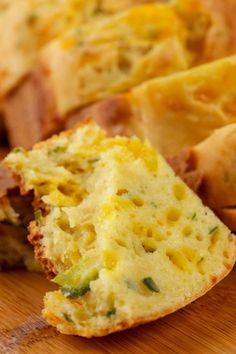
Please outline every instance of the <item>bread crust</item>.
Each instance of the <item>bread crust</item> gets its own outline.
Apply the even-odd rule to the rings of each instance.
[[[112,96],[107,99],[101,101],[92,105],[90,105],[80,110],[76,110],[68,116],[65,122],[65,129],[72,128],[79,122],[88,117],[93,117],[96,123],[102,127],[107,133],[110,136],[120,135],[131,136],[133,132],[130,128],[130,126],[132,115],[131,108],[128,100],[125,95],[119,95],[115,96]]]
[[[42,243],[43,236],[39,233],[39,228],[36,221],[32,221],[29,226],[28,231],[29,229],[28,241],[33,245],[34,249],[35,258],[37,259],[45,273],[47,277],[47,278],[51,279],[51,278],[55,277],[56,273],[54,264],[44,256],[44,251]]]
[[[198,193],[202,182],[203,176],[201,172],[202,171],[197,170],[195,166],[195,160],[191,150],[189,149],[185,149],[180,152],[180,153],[173,156],[169,158],[167,158],[167,162],[168,162],[176,174],[177,175],[196,193]]]
[[[236,211],[235,207],[230,208],[230,207],[228,208],[219,208],[214,210],[214,211],[219,218],[235,233],[236,233]]]
[[[12,147],[21,146],[25,148],[31,148],[35,143],[43,138],[42,129],[42,106],[38,95],[40,91],[35,84],[33,77],[29,75],[23,80],[3,99],[2,110],[8,134],[10,145]]]
[[[203,200],[204,204],[213,209],[220,218],[232,231],[236,231],[236,211],[235,213],[236,198],[235,179],[236,181],[235,166],[234,162],[236,141],[235,137],[236,129],[236,124],[230,124],[217,130],[205,140],[191,148],[180,151],[177,155],[170,157],[168,161],[174,170],[176,174],[180,176],[199,197]]]

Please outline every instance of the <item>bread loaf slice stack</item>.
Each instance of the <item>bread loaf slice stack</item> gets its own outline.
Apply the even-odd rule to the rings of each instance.
[[[37,257],[50,275],[56,275],[53,281],[60,286],[59,290],[48,293],[45,297],[43,314],[47,321],[63,333],[80,335],[85,337],[100,336],[144,323],[164,316],[190,303],[207,292],[213,286],[228,274],[234,264],[236,255],[236,240],[229,230],[200,200],[173,172],[161,155],[157,154],[148,142],[143,142],[136,138],[127,138],[123,137],[107,138],[102,130],[92,122],[86,122],[75,129],[61,134],[37,145],[30,151],[23,150],[12,152],[6,159],[6,163],[21,182],[21,192],[33,191],[36,209],[35,222],[31,223],[31,241],[34,245]]]

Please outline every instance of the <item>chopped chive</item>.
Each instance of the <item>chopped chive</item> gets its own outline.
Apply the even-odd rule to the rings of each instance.
[[[110,318],[112,316],[116,314],[116,309],[114,308],[112,309],[106,313],[106,317]]]
[[[204,257],[201,257],[197,263],[198,264],[200,264],[204,259]]]
[[[75,323],[74,322],[69,314],[65,313],[62,313],[63,316],[65,320],[71,323]]]
[[[218,227],[219,226],[217,226],[213,227],[213,228],[209,230],[209,234],[211,234],[217,231]]]
[[[94,10],[94,15],[102,15],[103,13],[102,9],[98,7]]]
[[[157,208],[157,204],[156,203],[152,201],[150,204],[155,208]]]
[[[79,41],[75,44],[79,47],[80,47],[84,45],[84,41]]]
[[[22,151],[22,148],[21,147],[17,147],[13,149],[12,152],[14,153],[18,153]]]
[[[195,213],[197,212],[193,213],[192,217],[191,218],[193,221],[195,219],[197,214]]]
[[[31,14],[27,17],[27,23],[30,25],[32,25],[37,21],[38,17],[36,14],[33,13]]]
[[[36,210],[34,213],[34,217],[36,221],[40,221],[42,217],[42,213],[40,209]]]
[[[125,281],[128,288],[134,290],[136,290],[136,286],[133,280],[129,279],[126,279]]]
[[[94,163],[99,161],[101,159],[99,158],[96,158],[88,160],[89,163]]]
[[[152,291],[159,293],[160,291],[159,287],[157,285],[151,277],[147,277],[143,279],[143,283]]]
[[[62,147],[59,146],[55,147],[52,151],[53,153],[57,153],[60,152],[61,148]]]
[[[63,287],[62,286],[61,291],[66,298],[68,298],[72,299],[77,298],[84,295],[89,291],[90,291],[90,287],[89,284],[87,284],[78,288],[68,287],[70,286]]]

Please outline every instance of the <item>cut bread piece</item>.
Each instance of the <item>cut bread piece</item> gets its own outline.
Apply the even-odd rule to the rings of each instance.
[[[174,173],[162,157],[146,142],[142,142],[138,139],[121,137],[107,138],[102,130],[92,122],[86,122],[75,129],[61,134],[37,145],[30,151],[21,151],[10,153],[5,162],[21,181],[22,192],[33,190],[37,206],[36,221],[31,224],[31,241],[35,246],[39,259],[51,274],[58,274],[53,281],[61,286],[60,290],[46,294],[43,314],[47,321],[63,333],[80,335],[86,337],[101,336],[159,318],[188,304],[207,292],[211,287],[228,274],[235,262],[236,254],[236,239],[230,232],[210,210],[202,205],[200,200]]]
[[[77,28],[82,24],[92,21],[96,21],[102,18],[113,14],[143,2],[153,2],[146,0],[111,0],[54,0],[50,1],[34,0],[20,0],[16,1],[6,0],[1,5],[0,32],[3,33],[0,40],[0,54],[3,59],[0,64],[0,97],[4,96],[17,86],[24,77],[30,73],[34,66],[39,50],[48,42],[73,26]]]
[[[236,159],[236,124],[230,124],[220,129],[217,129],[210,137],[192,148],[193,159],[195,160],[195,167],[203,176],[203,182],[200,193],[202,198],[206,204],[213,208],[218,208],[236,206],[236,165],[235,167]],[[234,103],[236,109],[236,94]],[[236,110],[235,112],[235,118],[236,116]]]
[[[180,152],[168,160],[174,170],[201,198],[205,204],[215,210],[224,222],[229,226],[231,230],[235,231],[236,219],[235,215],[236,197],[236,190],[235,186],[236,180],[235,156],[236,146],[236,124],[230,124],[216,130],[205,140],[193,147]]]
[[[44,113],[43,108],[45,103],[44,100],[49,98],[42,99],[42,95],[32,72],[36,63],[40,49],[54,38],[71,28],[77,28],[86,23],[95,22],[134,6],[149,2],[155,2],[155,0],[53,0],[49,1],[35,0],[1,0],[0,7],[0,33],[2,33],[0,40],[0,56],[5,59],[0,61],[0,96],[1,100],[0,127],[0,138],[6,140],[6,134],[5,127],[6,125],[8,139],[11,147],[20,146],[27,148],[31,148],[33,144],[47,137],[45,130],[51,131],[49,127],[44,127],[43,120]],[[62,130],[62,128],[55,116],[52,124],[55,132]]]
[[[166,4],[138,7],[120,15],[109,19],[103,23],[80,27],[80,31],[74,30],[67,32],[45,46],[39,56],[37,71],[37,87],[40,97],[44,96],[40,120],[35,114],[35,120],[39,119],[43,124],[42,136],[47,137],[53,132],[57,132],[61,122],[65,121],[70,114],[76,114],[81,107],[118,92],[124,92],[150,78],[161,76],[223,57],[236,52],[235,26],[231,18],[236,9],[236,2],[228,1],[222,5],[222,0],[176,0]],[[31,100],[21,104],[26,107],[32,105]]]
[[[127,94],[114,97],[87,108],[78,113],[71,116],[67,123],[69,128],[75,121],[94,114],[94,119],[111,133],[117,131],[127,134],[135,134],[143,139],[147,139],[166,157],[170,157],[179,152],[184,148],[193,146],[206,138],[216,129],[236,121],[236,56],[232,56],[179,73],[172,74],[167,77],[150,80],[135,88]],[[124,107],[126,114],[124,119],[120,118],[120,107]]]
[[[123,92],[151,77],[166,75],[174,71],[182,70],[188,67],[191,59],[185,49],[186,38],[187,34],[183,23],[179,18],[174,9],[169,4],[148,4],[133,8],[118,15],[80,28],[80,32],[76,29],[66,32],[43,48],[40,54],[39,62],[42,79],[48,87],[54,100],[55,113],[63,118],[67,114],[75,109],[116,92]]]
[[[37,68],[32,74],[25,77],[15,89],[8,94],[3,105],[9,140],[12,147],[19,146],[30,148],[33,143],[42,140],[63,129],[63,123],[69,118],[70,124],[72,120],[79,119],[81,106],[111,95],[115,92],[123,92],[135,85],[152,77],[161,76],[225,56],[236,52],[235,24],[232,20],[236,5],[234,0],[223,2],[219,0],[176,0],[160,6],[161,10],[153,25],[154,11],[145,27],[145,11],[126,26],[119,25],[110,17],[108,22],[115,25],[117,31],[103,26],[105,35],[96,23],[113,14],[142,3],[156,2],[154,1],[131,0],[117,1],[80,0],[76,3],[72,0],[60,5],[69,11],[73,3],[80,9],[79,14],[86,17],[81,20],[80,15],[75,21],[70,21],[71,32],[66,31],[67,26],[62,30],[64,34],[44,48],[38,62]],[[144,38],[140,35],[145,29],[149,38]],[[134,35],[133,28],[140,28],[140,33]],[[123,120],[118,126],[118,131],[122,130]],[[113,132],[117,132],[116,128],[112,129],[113,121],[109,126]],[[143,26],[139,27],[141,16],[144,22]],[[5,60],[4,65],[10,65],[11,60]],[[89,26],[83,26],[90,19]],[[74,28],[76,35],[70,35]],[[17,120],[18,129],[14,129]],[[125,17],[123,12],[119,19]],[[17,59],[18,66],[22,62]],[[126,36],[131,31],[133,35]],[[14,60],[18,56],[14,53]],[[50,16],[45,10],[45,15]],[[133,13],[133,9],[128,12]],[[166,31],[163,30],[166,25]],[[80,27],[79,31],[75,30]]]
[[[236,53],[236,25],[235,21],[236,5],[235,0],[174,0],[172,1],[179,15],[186,24],[189,33],[188,40],[188,48],[195,53],[195,65],[200,63],[207,62],[220,58],[231,55]]]
[[[0,32],[4,34],[0,37],[0,56],[5,59],[0,61],[0,93],[1,103],[0,126],[0,138],[6,137],[3,121],[5,121],[9,142],[11,147],[20,146],[27,148],[31,148],[33,144],[43,139],[48,136],[47,131],[51,131],[51,125],[53,125],[54,133],[62,129],[60,122],[54,117],[52,124],[49,126],[45,127],[43,123],[44,112],[43,108],[46,104],[45,100],[49,100],[48,94],[43,98],[38,84],[34,74],[31,74],[36,62],[40,49],[54,38],[61,34],[69,28],[77,28],[83,24],[90,22],[95,22],[126,9],[145,2],[152,2],[155,0],[53,0],[49,2],[40,0],[20,0],[16,1],[8,0],[2,0],[0,4],[1,17],[0,18]]]

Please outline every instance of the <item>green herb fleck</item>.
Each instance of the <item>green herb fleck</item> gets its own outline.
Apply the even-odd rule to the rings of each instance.
[[[214,233],[218,230],[218,226],[217,226],[213,227],[213,228],[209,230],[209,234],[213,234]]]
[[[52,151],[53,153],[57,153],[61,151],[61,147],[59,146],[55,147]]]
[[[125,281],[128,288],[134,290],[136,290],[136,286],[133,280],[129,279],[126,279]]]
[[[196,212],[194,212],[191,218],[191,220],[195,220],[196,218],[196,214],[197,216]]]
[[[30,14],[27,18],[27,23],[30,25],[34,25],[38,18],[39,17],[35,14],[34,13]]]
[[[94,15],[102,15],[103,13],[102,9],[99,7],[97,7],[94,11]]]
[[[114,308],[112,309],[106,313],[106,317],[110,318],[112,316],[116,314],[116,309]]]
[[[74,322],[69,314],[65,313],[62,313],[63,316],[65,320],[71,323],[75,323]]]
[[[71,287],[69,286],[63,287],[62,286],[61,291],[66,298],[68,298],[72,299],[77,298],[84,295],[89,291],[90,291],[90,287],[89,284],[87,284],[78,288]]]
[[[21,147],[17,147],[12,150],[13,153],[17,153],[22,152],[22,148]]]
[[[143,279],[143,283],[152,291],[159,293],[160,291],[160,289],[159,288],[151,277],[147,277]]]
[[[204,259],[204,257],[201,257],[197,263],[198,264],[200,264]]]
[[[152,201],[150,204],[155,208],[157,208],[157,204],[156,203]]]
[[[81,41],[78,41],[76,45],[78,46],[76,47],[80,47],[84,45],[84,41],[80,40]]]
[[[99,161],[101,159],[98,157],[96,158],[94,158],[87,161],[90,163],[94,163]]]
[[[40,221],[42,217],[42,213],[40,209],[39,209],[35,211],[34,214],[35,221],[39,221],[38,222]]]

